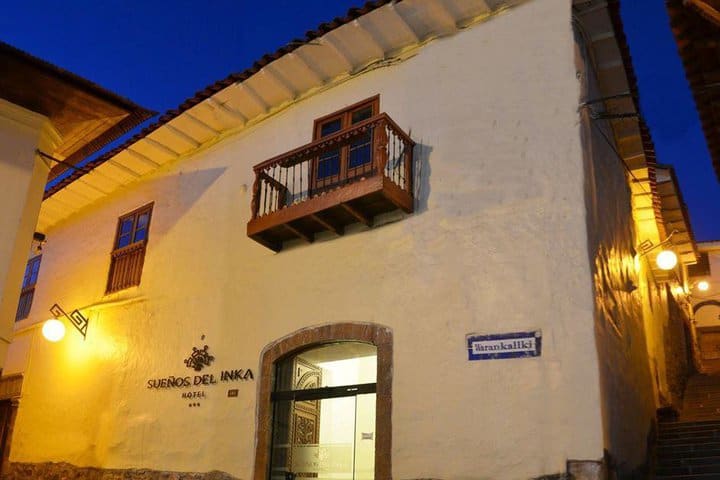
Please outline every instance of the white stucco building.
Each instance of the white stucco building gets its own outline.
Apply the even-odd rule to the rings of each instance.
[[[672,345],[686,345],[669,331],[687,332],[690,311],[685,295],[686,267],[698,260],[685,216],[673,235],[657,189],[673,178],[658,173],[646,128],[637,114],[637,92],[615,2],[548,0],[408,0],[372,2],[259,60],[252,68],[220,80],[160,118],[153,127],[47,191],[36,230],[47,236],[31,306],[17,324],[3,376],[22,380],[5,470],[10,479],[38,478],[61,472],[69,478],[87,478],[99,468],[107,478],[141,478],[172,470],[181,478],[519,479],[573,473],[579,478],[604,478],[607,466],[621,477],[642,471],[647,459],[644,444],[657,408],[676,402],[681,379]],[[54,304],[89,320],[85,337],[68,322],[64,340],[53,344],[42,339],[41,328]],[[673,247],[681,260],[671,275],[653,267],[659,247]]]

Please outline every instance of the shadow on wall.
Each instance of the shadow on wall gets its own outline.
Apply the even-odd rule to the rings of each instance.
[[[418,142],[415,147],[415,159],[413,184],[414,188],[415,214],[421,213],[427,210],[428,206],[428,200],[431,192],[430,181],[431,170],[430,161],[430,156],[433,149],[431,146]]]
[[[160,221],[154,220],[153,235],[164,235],[175,226],[179,219],[184,217],[225,171],[227,167],[218,167],[187,172],[183,172],[157,179],[153,183],[153,189],[156,196],[156,210],[162,209],[162,216],[155,217]],[[235,203],[238,210],[244,206],[238,199],[243,190],[239,184],[237,190],[238,196]]]

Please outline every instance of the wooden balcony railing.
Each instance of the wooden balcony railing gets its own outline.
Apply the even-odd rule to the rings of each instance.
[[[387,114],[382,113],[338,132],[262,162],[254,167],[255,179],[252,190],[251,219],[248,225],[248,235],[273,250],[281,250],[283,241],[295,238],[313,241],[315,233],[325,229],[342,235],[345,225],[359,221],[370,226],[375,215],[399,208],[409,213],[413,211],[413,150],[415,143]]]

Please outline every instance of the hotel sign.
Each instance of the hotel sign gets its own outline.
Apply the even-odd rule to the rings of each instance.
[[[517,358],[532,357],[537,357],[541,355],[541,331],[537,331],[521,332],[485,335],[467,335],[468,360],[483,360]]]
[[[219,383],[236,382],[247,382],[255,379],[252,369],[238,369],[224,370],[208,373],[198,373],[207,367],[211,367],[216,358],[210,354],[208,345],[204,345],[202,348],[194,347],[188,357],[183,360],[185,367],[194,371],[195,375],[180,374],[176,376],[172,375],[159,378],[151,378],[147,380],[147,388],[157,390],[176,389],[187,389],[194,388],[203,390],[183,391],[180,397],[184,399],[191,399],[194,401],[188,404],[189,407],[198,407],[202,405],[198,400],[209,398],[204,387],[210,387]],[[238,397],[239,389],[229,389],[227,397]]]

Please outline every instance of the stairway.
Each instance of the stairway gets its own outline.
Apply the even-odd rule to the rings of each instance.
[[[695,375],[689,379],[686,388],[683,409],[676,421],[659,423],[658,432],[656,472],[655,479],[682,480],[720,479],[720,376]]]

